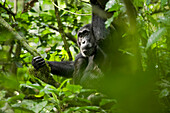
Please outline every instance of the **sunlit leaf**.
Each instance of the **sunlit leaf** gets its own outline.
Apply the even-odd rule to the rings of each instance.
[[[161,28],[152,34],[149,38],[147,43],[146,48],[147,49],[153,44],[157,41],[160,39],[158,38],[160,38],[165,34],[166,30],[165,26],[164,28]]]
[[[109,0],[106,5],[105,10],[108,10],[109,9],[116,4],[116,0]]]
[[[58,89],[60,91],[63,86],[66,82],[70,81],[72,79],[68,79],[64,80]]]
[[[66,88],[72,92],[73,93],[79,93],[81,91],[82,87],[83,86],[77,85],[67,84]]]
[[[118,16],[119,12],[115,12],[111,18],[107,19],[107,21],[105,23],[105,27],[108,28],[114,20],[114,18],[116,18]]]

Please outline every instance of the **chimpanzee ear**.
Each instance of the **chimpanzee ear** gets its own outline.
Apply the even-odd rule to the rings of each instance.
[[[77,44],[80,48],[79,36],[77,39]]]

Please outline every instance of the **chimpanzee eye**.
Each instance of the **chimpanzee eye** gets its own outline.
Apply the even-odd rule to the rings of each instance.
[[[80,33],[79,32],[78,37],[82,37],[82,33]]]
[[[88,30],[84,30],[83,33],[84,37],[85,36],[89,34],[89,31]]]

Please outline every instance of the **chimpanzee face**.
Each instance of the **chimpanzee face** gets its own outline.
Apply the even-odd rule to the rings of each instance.
[[[81,54],[85,57],[91,56],[95,51],[96,45],[95,40],[92,34],[91,29],[91,24],[88,24],[84,26],[78,31],[78,38],[77,42],[80,48],[80,50]]]

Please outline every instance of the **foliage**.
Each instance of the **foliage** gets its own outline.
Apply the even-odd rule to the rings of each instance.
[[[124,21],[128,27],[122,37],[125,42],[119,49],[122,54],[126,54],[130,56],[138,55],[140,60],[138,65],[140,65],[142,71],[152,73],[142,77],[140,82],[128,81],[129,80],[127,76],[124,77],[123,82],[118,80],[114,83],[113,90],[110,86],[107,90],[110,91],[114,90],[117,93],[115,97],[113,96],[108,97],[93,89],[85,89],[81,86],[72,84],[72,79],[68,79],[54,75],[51,75],[55,81],[55,85],[47,81],[43,81],[38,78],[32,76],[27,70],[32,67],[31,63],[33,56],[23,48],[19,42],[15,39],[13,34],[0,24],[0,101],[0,112],[5,112],[9,113],[18,112],[30,113],[33,112],[37,113],[56,112],[67,112],[65,113],[75,112],[127,112],[119,103],[123,97],[128,104],[124,105],[123,106],[130,106],[131,102],[124,98],[128,96],[131,97],[131,93],[138,100],[137,104],[144,101],[140,98],[140,85],[149,85],[141,82],[147,79],[156,78],[156,82],[149,84],[157,84],[157,86],[153,91],[159,99],[160,107],[162,113],[166,113],[170,112],[170,57],[170,37],[168,33],[170,29],[170,0],[133,0],[133,4],[136,11],[135,28],[137,29],[134,32],[130,22]],[[15,3],[11,0],[0,1],[0,15],[5,21],[9,23],[11,27],[27,40],[27,43],[47,60],[52,61],[60,61],[69,59],[68,53],[64,48],[64,44],[61,35],[58,30],[58,25],[53,4],[51,0],[25,0],[27,1],[22,0],[18,1],[18,5],[17,14],[13,13],[15,8]],[[71,53],[74,59],[75,56],[79,51],[75,41],[76,33],[81,26],[91,22],[91,15],[89,16],[91,12],[91,7],[88,0],[79,1],[69,0],[58,0],[58,6],[60,7],[59,14]],[[126,18],[128,15],[126,8],[125,3],[120,0],[109,0],[104,9],[108,12],[115,12],[105,23],[107,28],[118,19],[122,16]],[[134,44],[130,38],[134,35],[137,41]],[[136,68],[135,59],[133,59],[132,65],[134,69]],[[134,86],[126,83],[135,83],[138,85]],[[138,92],[133,92],[133,88],[137,89]],[[27,11],[24,5],[22,4],[27,4]],[[68,11],[74,12],[74,14],[69,13]],[[30,1],[35,1],[32,5]],[[86,15],[76,15],[78,14],[88,14]],[[134,107],[130,107],[134,109],[139,109]],[[127,90],[123,90],[125,86]],[[124,71],[124,68],[119,69]],[[126,70],[125,73],[129,73]],[[142,91],[141,94],[145,94]],[[124,94],[129,94],[125,96]],[[130,20],[131,18],[126,19]]]

